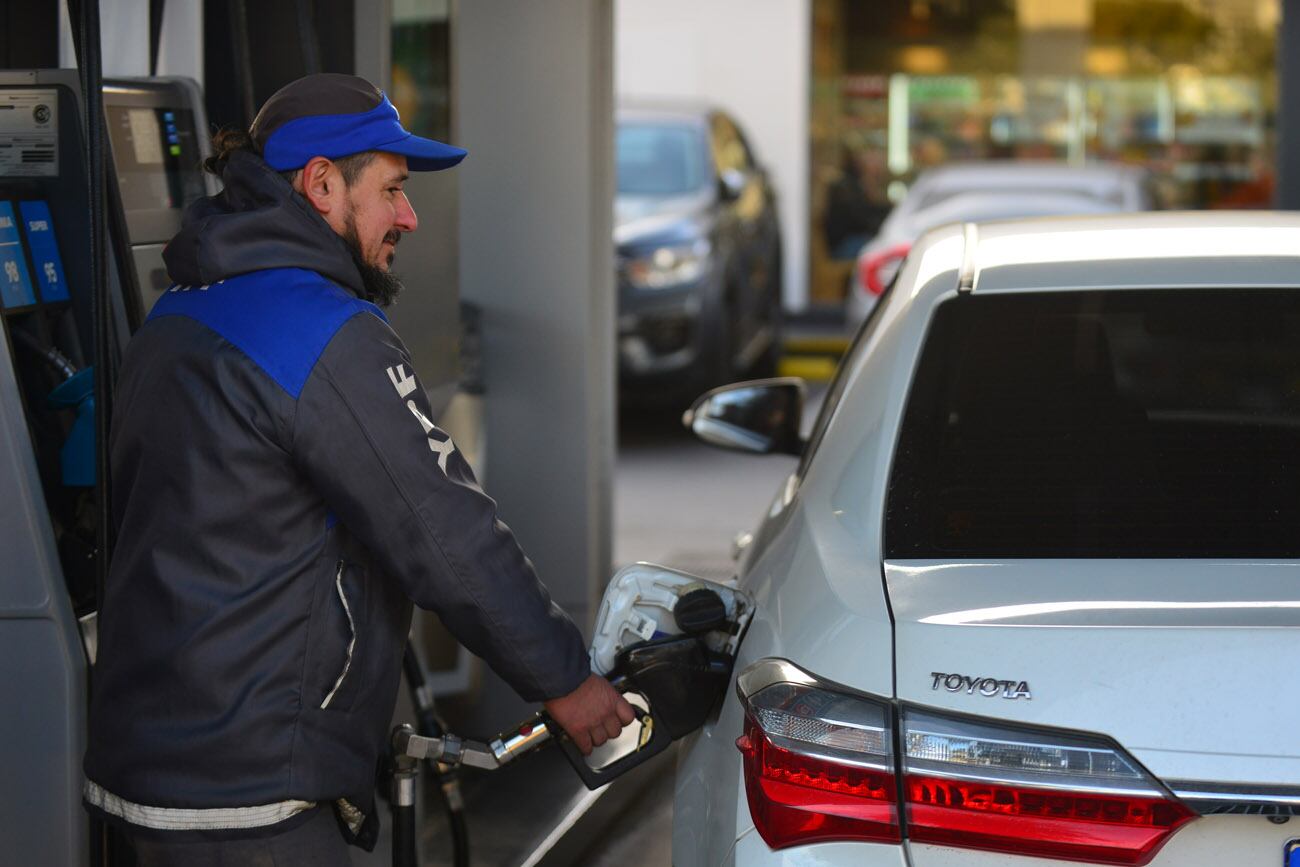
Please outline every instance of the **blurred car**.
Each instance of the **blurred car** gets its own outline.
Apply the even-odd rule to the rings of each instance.
[[[846,322],[853,328],[862,322],[912,246],[928,230],[953,222],[971,222],[1047,216],[1070,216],[1152,210],[1148,173],[1141,169],[1122,165],[1069,166],[1065,164],[1003,161],[953,164],[922,173],[902,200],[889,214],[877,235],[862,248],[851,275],[846,307]]]
[[[687,401],[706,387],[774,370],[780,349],[781,299],[781,245],[774,189],[736,123],[720,110],[679,106],[624,106],[618,112],[615,154],[617,179],[615,213],[618,297],[618,347],[620,392],[624,398]]]
[[[848,351],[807,438],[801,437],[798,379],[740,383],[706,394],[685,417],[700,438],[733,449],[802,455],[740,555],[736,588],[753,600],[753,614],[717,716],[682,746],[673,808],[675,867],[957,867],[1064,867],[1072,863],[1188,867],[1297,864],[1300,835],[1289,823],[1300,805],[1300,696],[1283,673],[1300,654],[1300,376],[1300,216],[1203,213],[1060,219],[943,227],[921,239]]]

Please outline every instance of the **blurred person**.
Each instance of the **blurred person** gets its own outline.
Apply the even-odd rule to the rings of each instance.
[[[90,810],[122,829],[139,865],[267,864],[330,867],[349,863],[348,842],[370,850],[376,842],[375,775],[395,703],[413,603],[436,612],[455,637],[484,659],[527,701],[539,701],[585,754],[633,720],[633,710],[606,680],[591,673],[583,635],[549,595],[452,441],[429,420],[431,410],[406,349],[383,314],[402,288],[391,268],[398,244],[419,222],[402,189],[409,172],[450,169],[466,152],[407,132],[386,96],[360,77],[324,74],[292,82],[267,100],[247,133],[221,134],[208,168],[222,175],[224,192],[193,204],[164,256],[175,286],[158,301],[125,353],[112,428],[113,513],[119,533],[101,611],[83,797]]]
[[[948,147],[940,135],[933,133],[918,136],[912,151],[913,172],[918,174],[926,169],[933,168],[943,165],[951,160]]]
[[[869,152],[857,152],[845,148],[839,175],[830,185],[827,194],[823,226],[828,251],[832,259],[854,259],[860,250],[879,230],[890,209],[889,203],[879,198],[881,167],[873,163]]]

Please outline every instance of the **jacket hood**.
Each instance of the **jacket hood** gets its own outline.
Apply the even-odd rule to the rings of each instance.
[[[362,280],[346,243],[289,183],[253,153],[237,152],[232,154],[223,172],[224,191],[196,201],[185,212],[182,229],[168,244],[162,254],[171,280],[180,285],[207,285],[236,275],[273,268],[299,268],[314,271],[364,298]]]

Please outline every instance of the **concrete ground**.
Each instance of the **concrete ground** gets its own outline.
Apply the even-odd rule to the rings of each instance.
[[[582,863],[588,867],[630,867],[635,864],[650,867],[671,867],[671,838],[673,811],[673,786],[675,778],[672,767],[667,767],[647,786],[636,803],[623,811],[592,841],[592,847],[584,854]]]
[[[734,573],[730,546],[737,533],[753,529],[775,495],[781,481],[794,469],[797,459],[787,456],[756,456],[727,451],[706,445],[683,428],[675,414],[641,414],[621,419],[619,451],[615,477],[614,560],[619,565],[646,560],[686,571],[704,578],[728,578]]]

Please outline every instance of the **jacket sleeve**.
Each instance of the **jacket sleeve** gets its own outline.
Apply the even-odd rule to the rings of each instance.
[[[366,311],[350,318],[328,344],[299,395],[292,436],[295,459],[336,516],[420,607],[436,612],[451,633],[471,651],[482,658],[527,701],[547,700],[572,692],[591,671],[582,633],[550,598],[508,527],[498,519],[496,505],[478,486],[469,466],[444,432],[431,424],[429,404],[403,343],[381,318]]]

